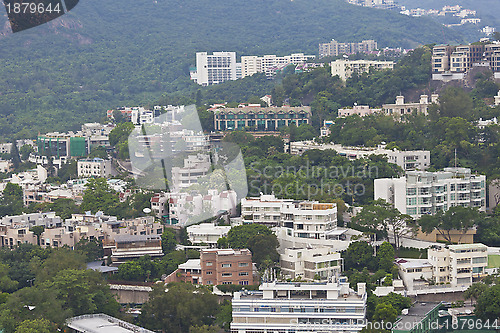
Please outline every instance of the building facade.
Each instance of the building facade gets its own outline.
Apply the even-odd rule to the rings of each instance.
[[[428,96],[429,95],[421,95],[419,102],[415,102],[405,103],[404,96],[397,96],[394,104],[384,104],[382,107],[383,112],[388,116],[392,116],[397,120],[404,120],[404,117],[409,115],[416,114],[422,114],[427,115],[429,106],[433,103],[437,104],[439,96],[436,94],[432,94],[430,102]]]
[[[325,281],[327,280],[336,281],[339,277],[342,270],[342,264],[343,260],[339,252],[335,252],[330,248],[320,247],[311,249],[303,248],[286,248],[283,254],[280,255],[280,262],[281,272],[284,278],[307,280],[305,281],[321,280]]]
[[[254,279],[252,257],[252,253],[247,249],[241,249],[237,250],[229,249],[203,249],[200,254],[201,274],[202,283],[206,285],[222,285],[226,284],[245,285],[252,285],[258,283],[258,281]]]
[[[383,199],[390,203],[402,213],[410,215],[415,218],[419,218],[423,215],[430,214],[434,214],[440,211],[446,211],[451,207],[456,206],[460,206],[477,208],[481,211],[486,212],[486,176],[482,175],[472,174],[470,169],[464,168],[445,168],[444,171],[435,172],[415,171],[406,172],[406,176],[399,178],[383,178],[374,180],[374,199]]]
[[[357,292],[349,288],[349,282],[329,283],[288,283],[272,282],[260,284],[260,291],[250,292],[236,292],[233,297],[232,304],[232,313],[233,319],[231,326],[231,333],[311,332],[358,332],[365,326],[366,302],[367,296],[365,283],[358,283]]]
[[[226,81],[234,80],[238,79],[237,74],[236,52],[213,52],[212,56],[206,52],[196,52],[196,73],[191,76],[198,85],[207,86],[217,84]]]
[[[372,69],[374,70],[393,69],[394,65],[394,61],[383,61],[361,60],[353,60],[339,59],[331,62],[331,70],[332,76],[338,75],[344,81],[349,78],[355,73],[360,74],[368,72]]]
[[[430,152],[422,150],[414,151],[402,151],[394,149],[393,150],[385,149],[383,145],[376,148],[364,147],[350,147],[337,144],[318,144],[312,141],[299,141],[290,143],[290,154],[299,155],[310,149],[327,150],[329,149],[334,150],[341,156],[343,156],[351,160],[366,158],[371,155],[385,155],[389,163],[393,163],[399,166],[405,171],[418,170],[426,170],[430,165]]]
[[[333,39],[327,43],[319,43],[319,58],[334,56],[338,56],[343,54],[368,53],[374,51],[378,48],[376,40],[364,40],[358,43],[341,43]]]
[[[94,158],[92,159],[84,159],[78,160],[77,165],[78,177],[107,177],[111,175],[111,160],[106,160],[99,158]]]
[[[252,107],[230,108],[219,108],[214,111],[214,123],[215,129],[220,131],[231,130],[244,130],[246,129],[256,131],[278,131],[281,127],[293,125],[299,126],[302,124],[309,124],[311,120],[311,108],[307,106],[296,107],[284,106],[282,107]]]
[[[363,117],[377,113],[382,111],[382,109],[372,109],[368,106],[362,105],[355,105],[351,108],[348,108],[338,109],[338,117],[342,118],[354,115],[359,115],[357,116]]]
[[[305,64],[308,60],[316,58],[314,55],[305,55],[302,53],[297,53],[287,56],[265,55],[261,57],[257,56],[241,56],[241,67],[242,77],[250,76],[256,73],[265,73],[269,77],[273,76],[276,71],[285,67],[292,64],[297,66]]]
[[[438,45],[434,46],[432,54],[432,67],[433,79],[438,79],[439,75],[443,75],[457,73],[464,73],[473,67],[474,64],[480,63],[484,63],[488,66],[495,72],[500,72],[500,43],[492,43],[494,44],[466,45],[458,45],[454,46],[448,45]]]

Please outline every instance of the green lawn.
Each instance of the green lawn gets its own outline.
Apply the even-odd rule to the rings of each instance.
[[[500,255],[488,255],[488,268],[500,267]]]

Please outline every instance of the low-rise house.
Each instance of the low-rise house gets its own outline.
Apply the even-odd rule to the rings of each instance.
[[[218,241],[221,237],[225,237],[228,233],[232,226],[217,226],[213,223],[203,223],[196,225],[188,226],[186,229],[189,239],[192,244],[206,244],[212,247],[216,247]]]
[[[111,259],[114,265],[118,265],[129,260],[141,257],[145,255],[148,255],[153,258],[163,256],[163,253],[161,243],[161,235],[120,235],[114,237],[114,248],[111,249]]]

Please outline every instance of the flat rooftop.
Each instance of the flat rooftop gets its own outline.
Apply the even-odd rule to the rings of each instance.
[[[413,326],[411,325],[416,325],[425,318],[428,313],[436,307],[442,303],[437,303],[433,302],[421,303],[416,303],[409,309],[408,314],[399,316],[397,321],[396,321],[395,325],[399,325],[395,328],[401,327],[404,330],[409,330],[408,328]]]
[[[154,333],[154,332],[104,314],[95,314],[93,315],[84,315],[68,319],[67,323],[68,327],[77,331],[77,332],[96,333]]]

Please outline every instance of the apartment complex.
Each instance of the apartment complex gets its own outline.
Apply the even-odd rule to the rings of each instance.
[[[111,160],[106,160],[99,158],[94,158],[92,159],[82,159],[77,161],[77,167],[78,177],[108,177],[111,173]]]
[[[55,158],[66,157],[84,157],[90,152],[90,148],[88,139],[81,135],[70,132],[66,133],[52,132],[54,133],[48,133],[44,135],[39,135],[37,138],[37,147],[39,156],[50,156]]]
[[[365,283],[357,283],[357,292],[349,288],[349,283],[343,280],[338,283],[327,282],[321,283],[284,283],[280,282],[262,283],[258,291],[235,292],[233,297],[232,304],[232,310],[233,320],[231,324],[231,332],[236,333],[297,332],[358,332],[365,326],[366,302],[367,296]]]
[[[253,272],[252,253],[247,249],[241,249],[237,250],[229,249],[203,249],[200,255],[200,259],[203,284],[210,285],[235,284],[238,285],[252,285],[259,282],[254,280]]]
[[[375,148],[365,147],[355,147],[343,146],[339,144],[319,144],[312,141],[299,141],[290,143],[290,154],[299,155],[310,149],[325,150],[334,150],[341,156],[343,156],[351,160],[366,158],[371,155],[385,155],[389,163],[393,163],[399,166],[405,171],[418,170],[426,170],[430,165],[430,151],[421,150],[413,151],[402,151],[394,149],[390,150],[381,145]]]
[[[482,175],[472,174],[470,169],[464,168],[445,168],[444,171],[435,172],[415,171],[406,172],[406,176],[399,178],[383,178],[374,180],[374,199],[383,199],[390,203],[402,213],[410,215],[416,219],[426,214],[434,214],[440,211],[446,211],[451,207],[456,206],[473,207],[477,208],[481,211],[486,211],[486,176]]]
[[[437,104],[439,101],[439,95],[432,93],[430,102],[428,95],[421,95],[419,102],[415,102],[405,103],[405,99],[404,96],[397,96],[394,104],[384,104],[382,107],[383,112],[388,116],[392,116],[397,120],[404,120],[405,116],[416,114],[422,114],[427,115],[429,106],[434,103]]]
[[[297,53],[287,56],[265,55],[261,57],[257,56],[241,56],[241,69],[242,77],[250,76],[256,73],[260,73],[262,72],[266,74],[266,76],[270,77],[278,70],[282,69],[287,66],[291,64],[296,65],[296,66],[305,64],[308,60],[316,58],[314,55],[305,55],[302,53]]]
[[[342,118],[354,115],[359,115],[357,116],[363,117],[377,113],[381,112],[383,110],[381,109],[372,109],[368,106],[362,105],[355,105],[351,108],[338,109],[338,118]]]
[[[464,73],[473,67],[474,64],[484,64],[490,67],[495,72],[500,72],[500,43],[493,43],[495,44],[463,45],[452,46],[450,45],[437,45],[433,47],[432,62],[432,67],[433,79],[443,79],[448,75],[452,75],[458,73]],[[463,78],[463,76],[457,76],[457,78]]]
[[[332,76],[338,75],[344,81],[349,78],[355,73],[360,74],[368,72],[371,70],[393,69],[394,65],[394,61],[383,61],[361,60],[355,60],[339,59],[331,62],[331,70]]]
[[[488,259],[487,246],[479,243],[467,244],[451,245],[447,247],[434,247],[428,250],[428,257],[430,262],[433,266],[433,272],[436,283],[449,282],[452,286],[461,285],[470,285],[478,280],[485,275],[485,270],[488,264]]]
[[[320,203],[316,201],[295,201],[287,199],[278,199],[273,195],[262,195],[257,198],[245,198],[241,200],[242,214],[242,220],[244,224],[251,223],[257,223],[269,226],[277,226],[284,227],[291,236],[304,238],[325,239],[328,231],[336,228],[337,224],[337,207],[335,203]]]
[[[488,259],[487,246],[479,243],[473,244],[463,244],[444,246],[434,246],[428,249],[428,259],[408,259],[404,258],[396,261],[401,276],[405,285],[409,291],[424,291],[428,289],[461,287],[466,288],[486,275],[486,268],[488,264]]]
[[[288,106],[278,107],[250,107],[231,108],[219,108],[214,111],[214,123],[215,129],[220,131],[231,130],[242,130],[247,129],[255,131],[276,131],[285,126],[289,126],[292,124],[299,126],[302,124],[309,124],[311,120],[311,109],[309,106],[293,107]]]
[[[226,81],[238,79],[237,73],[236,52],[213,52],[212,56],[206,52],[196,52],[196,71],[192,73],[191,77],[198,85],[206,86],[220,83]]]
[[[343,265],[343,260],[341,257],[340,253],[334,251],[330,248],[324,247],[319,247],[317,248],[286,248],[283,254],[280,255],[280,262],[281,272],[284,278],[296,279],[299,278],[307,281],[320,280],[328,280],[335,281],[339,278]]]
[[[368,53],[374,51],[378,48],[376,40],[364,40],[358,43],[346,43],[338,42],[333,39],[327,43],[319,43],[319,56],[320,58],[332,56],[338,56],[343,54]]]

